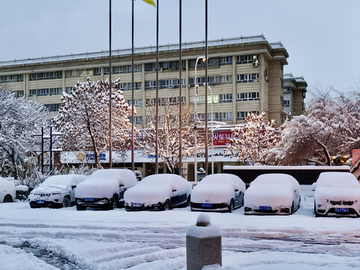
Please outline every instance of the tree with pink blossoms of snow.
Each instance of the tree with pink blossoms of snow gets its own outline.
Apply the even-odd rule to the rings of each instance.
[[[230,143],[225,150],[228,155],[232,156],[236,156],[239,161],[247,162],[253,165],[256,163],[264,163],[264,157],[269,149],[271,149],[278,142],[279,138],[279,133],[274,127],[275,124],[274,119],[266,125],[265,118],[265,113],[263,112],[258,115],[251,113],[245,118],[246,124],[243,126],[237,126],[231,130],[232,132],[232,138],[230,139]]]
[[[95,162],[99,168],[102,168],[99,158],[99,154],[109,149],[109,81],[92,81],[88,80],[84,82],[79,82],[74,86],[71,94],[63,93],[62,100],[62,105],[57,116],[53,120],[57,130],[62,133],[63,150],[68,151],[94,151]],[[129,120],[132,108],[125,101],[122,91],[118,89],[118,85],[119,79],[111,84],[112,90],[111,94],[112,106],[112,147],[118,151],[125,151],[131,146],[131,124]]]

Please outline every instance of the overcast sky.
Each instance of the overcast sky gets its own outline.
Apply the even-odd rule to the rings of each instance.
[[[208,0],[209,11],[208,40],[263,34],[269,42],[281,42],[289,53],[288,64],[284,70],[285,74],[290,72],[295,76],[305,76],[310,93],[315,87],[332,85],[340,90],[352,86],[354,81],[360,81],[360,0]],[[9,60],[109,50],[109,0],[0,0],[0,31],[1,41],[0,60]],[[112,0],[112,49],[131,49],[131,0]],[[205,0],[183,0],[183,42],[200,41],[205,40]],[[135,1],[135,47],[156,45],[156,8],[140,0]],[[160,18],[159,45],[178,43],[179,37],[178,13],[179,0],[159,0]]]

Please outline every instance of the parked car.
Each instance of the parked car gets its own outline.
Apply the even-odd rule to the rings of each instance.
[[[273,174],[269,173],[260,175],[254,180],[250,184],[245,193],[244,200],[244,214],[271,214],[288,215],[293,213],[299,209],[301,200],[300,186],[297,180],[293,176],[286,174]]]
[[[314,210],[315,216],[360,216],[360,184],[354,175],[349,172],[322,172],[319,176],[316,182],[312,186],[312,190],[314,190]]]
[[[194,188],[192,192],[191,199],[191,210],[214,211],[231,211],[242,206],[244,202],[245,184],[242,179],[235,175],[231,174],[223,173],[213,174],[204,177]]]
[[[23,201],[24,201],[28,198],[29,194],[29,190],[28,186],[22,185],[17,185],[16,187],[15,185],[16,195],[16,199]]]
[[[53,207],[58,208],[65,207],[69,207],[75,204],[75,198],[74,194],[76,186],[80,183],[85,180],[86,176],[85,175],[71,174],[66,175],[56,175],[48,177],[45,181],[31,191],[28,198],[29,202],[31,208],[48,207]]]
[[[155,174],[146,177],[135,186],[127,190],[124,195],[125,203],[125,208],[127,211],[132,210],[147,210],[145,209],[162,210],[171,209],[175,207],[184,207],[189,205],[192,186],[187,180],[180,176],[175,174]]]
[[[15,184],[9,181],[4,178],[0,177],[0,203],[4,202],[12,202],[14,201],[16,197]]]
[[[102,169],[94,172],[83,182],[79,184],[76,190],[76,204],[77,210],[86,210],[87,207],[98,208],[110,210],[123,205],[124,203],[124,192],[129,188],[137,184],[136,176],[134,172],[128,169]]]

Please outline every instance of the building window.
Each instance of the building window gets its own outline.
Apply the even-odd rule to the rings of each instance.
[[[121,66],[117,67],[113,67],[113,74],[122,74],[127,72],[127,66]]]
[[[232,102],[232,94],[220,94],[220,103]]]
[[[284,105],[282,106],[286,107],[290,107],[290,100],[284,100]]]
[[[134,102],[134,107],[142,107],[142,99],[135,99]],[[129,106],[133,105],[132,104],[132,100],[131,99],[129,100],[128,101]]]
[[[146,106],[154,106],[155,104],[155,98],[150,98],[152,99],[146,99]]]
[[[104,75],[109,75],[109,67],[105,67],[104,70]]]
[[[291,87],[287,86],[285,87],[284,88],[284,92],[286,93],[290,93],[290,88]]]
[[[162,88],[173,88],[178,86],[178,79],[172,79],[168,80],[161,80],[159,83],[159,87]]]
[[[17,97],[23,97],[24,95],[24,91],[22,90],[17,91],[15,92]]]
[[[61,105],[62,104],[45,104],[45,107],[51,112],[53,112],[58,111]]]
[[[58,79],[62,78],[62,71],[57,71],[59,72],[50,72],[50,79]]]
[[[101,68],[94,68],[93,71],[94,76],[100,76],[101,74]]]
[[[134,124],[138,125],[142,124],[142,116],[134,116]],[[131,124],[132,122],[132,117],[129,117],[129,120]]]
[[[145,89],[156,89],[156,81],[146,81],[146,84]]]
[[[83,77],[89,77],[93,76],[93,69],[84,69],[82,70],[81,71],[80,76]]]
[[[35,89],[31,89],[30,92],[30,97],[36,96],[36,90]]]
[[[142,65],[140,64],[136,65],[134,65],[134,73],[141,72],[142,70]],[[128,73],[132,73],[132,65],[128,65],[130,66],[127,66],[127,71]]]
[[[66,87],[66,92],[67,94],[71,94],[73,89],[73,87]]]
[[[37,89],[37,96],[45,96],[49,95],[49,89],[48,88],[46,89]]]
[[[217,76],[212,76],[214,77],[209,77],[208,80],[208,85],[215,85],[219,84],[219,77]]]
[[[80,77],[81,70],[68,70],[70,71],[66,71],[65,76],[68,77]]]
[[[258,115],[259,115],[259,111],[253,111],[249,112],[245,111],[245,112],[243,111],[241,112],[237,112],[237,120],[245,120],[246,117],[251,113]]]
[[[63,91],[62,88],[50,88],[50,95],[62,95]]]
[[[30,74],[29,80],[32,81],[36,80],[36,74]]]
[[[254,101],[259,100],[259,92],[249,92],[247,93],[238,93],[237,96],[237,101]]]
[[[208,95],[208,103],[219,103],[219,95],[217,94],[215,95]]]
[[[140,82],[134,82],[134,90],[141,90],[142,87],[142,83]],[[132,83],[128,83],[127,89],[130,90],[132,90]]]
[[[221,57],[220,60],[220,65],[231,65],[232,63],[232,56],[227,56],[229,57]]]
[[[252,63],[256,61],[257,60],[259,60],[259,55],[241,55],[237,57],[237,64],[241,64]]]
[[[258,73],[254,73],[252,74],[238,74],[237,77],[237,82],[240,83],[257,82],[259,81],[259,75]]]
[[[146,63],[145,66],[145,71],[155,71],[156,69],[156,64],[154,63]]]
[[[233,113],[231,112],[221,112],[219,113],[220,115],[220,121],[232,121],[233,115]]]
[[[229,75],[225,76],[220,76],[220,84],[228,84],[232,83],[232,75]]]
[[[122,91],[126,91],[127,89],[127,87],[128,83],[119,83],[118,85],[118,89]]]

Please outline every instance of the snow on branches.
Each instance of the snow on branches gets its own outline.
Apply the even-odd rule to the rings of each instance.
[[[231,130],[232,132],[232,137],[230,140],[231,144],[227,145],[226,154],[233,156],[237,156],[238,161],[248,162],[252,165],[259,162],[262,163],[267,150],[272,148],[276,144],[279,139],[279,133],[274,127],[275,122],[273,120],[266,125],[265,122],[265,113],[263,112],[258,115],[256,114],[250,114],[245,118],[246,124],[243,126],[237,126]]]
[[[95,162],[99,168],[102,168],[99,159],[99,154],[109,148],[109,86],[109,81],[92,81],[88,80],[84,82],[79,82],[74,86],[71,94],[63,93],[62,100],[62,105],[57,116],[53,120],[58,131],[62,133],[63,148],[65,151],[90,150],[94,152]],[[118,84],[119,80],[112,82],[111,98],[112,124],[112,146],[119,151],[125,151],[131,146],[131,124],[128,117],[131,115],[132,108],[125,101],[122,91],[118,89]]]
[[[181,117],[182,129],[182,137],[180,141],[179,137],[179,125],[180,121],[179,116],[179,105],[168,105],[162,106],[159,118],[158,127],[158,153],[161,163],[166,165],[172,173],[177,168],[179,168],[179,153],[180,145],[182,148],[182,154],[184,158],[193,155],[194,147],[194,124],[190,123],[191,115],[191,109],[182,104],[182,113]],[[156,129],[155,106],[149,106],[146,108],[147,122],[139,137],[136,141],[138,148],[143,150],[146,154],[155,155],[156,143]]]
[[[26,154],[32,151],[36,138],[34,134],[40,132],[42,126],[47,125],[48,119],[48,113],[44,105],[38,102],[32,100],[28,100],[23,97],[17,97],[14,92],[8,91],[4,89],[0,88],[0,159],[2,174],[6,169],[7,173],[12,173],[16,179],[18,176],[19,170],[23,169]]]

